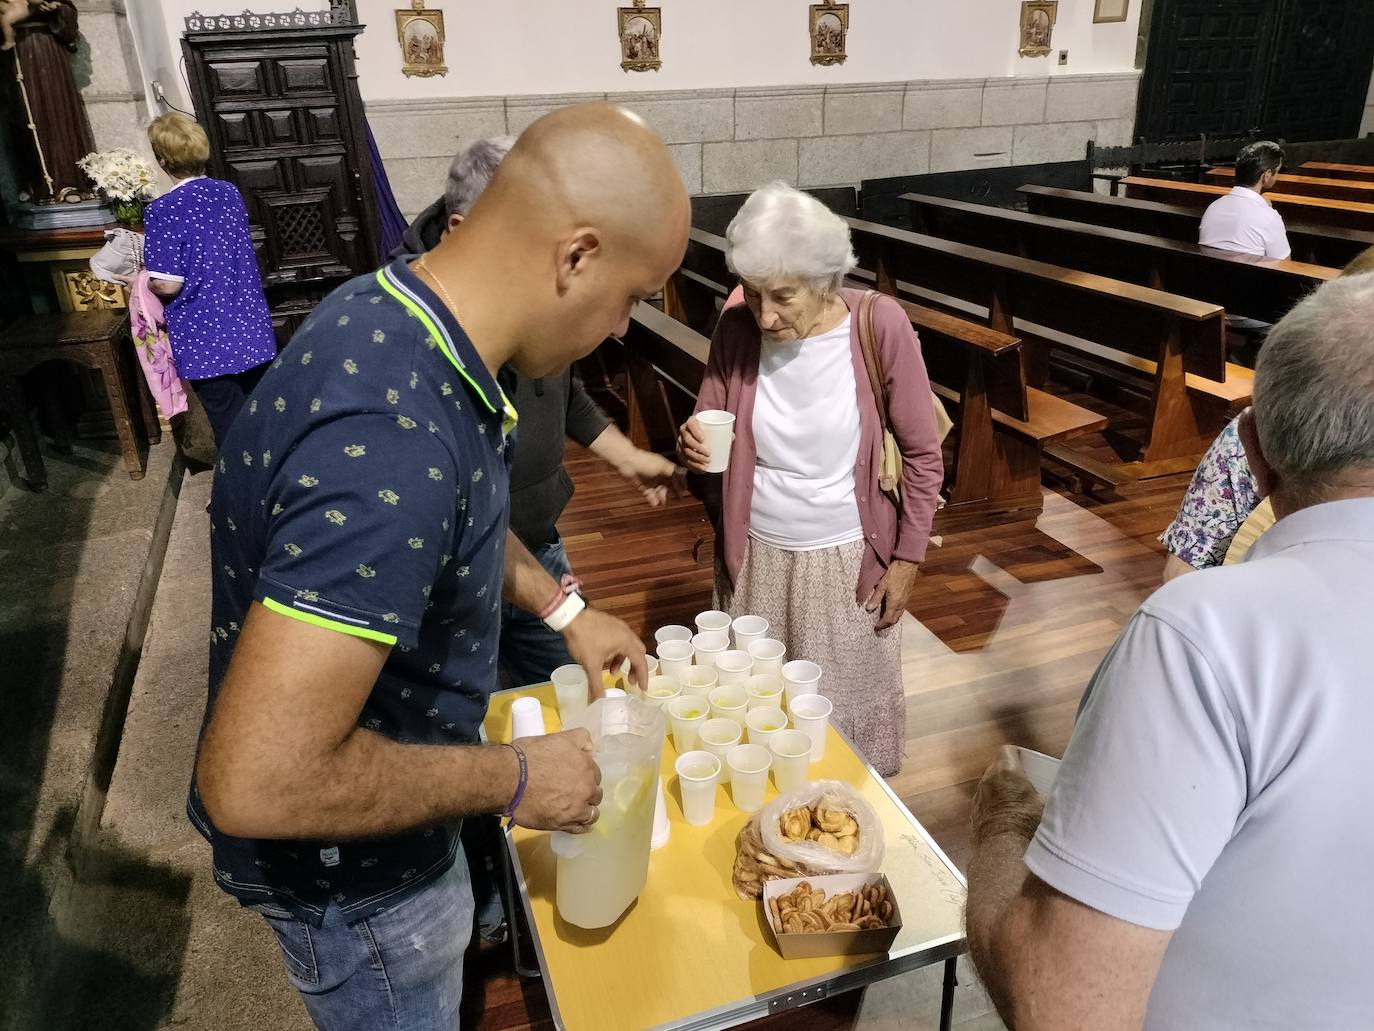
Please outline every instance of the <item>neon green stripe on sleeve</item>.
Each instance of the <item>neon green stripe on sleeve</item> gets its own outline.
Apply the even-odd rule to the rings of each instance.
[[[366,639],[392,646],[397,644],[397,637],[365,627],[359,627],[311,613],[298,610],[282,604],[271,598],[264,598],[262,604],[270,611],[299,620],[306,623],[353,636]]]

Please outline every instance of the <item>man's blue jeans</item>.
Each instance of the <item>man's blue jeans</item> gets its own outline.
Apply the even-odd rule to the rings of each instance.
[[[562,636],[552,631],[535,615],[504,603],[499,655],[500,668],[508,675],[511,686],[524,686],[528,684],[546,682],[556,667],[573,662]],[[533,553],[534,557],[557,581],[572,571],[562,541],[556,539]]]
[[[465,858],[460,848],[449,871],[378,915],[347,924],[338,907],[328,907],[322,927],[314,928],[272,905],[252,905],[278,937],[289,980],[300,994],[318,1030],[329,1031],[457,1031],[463,984],[463,957],[472,932],[473,904]]]

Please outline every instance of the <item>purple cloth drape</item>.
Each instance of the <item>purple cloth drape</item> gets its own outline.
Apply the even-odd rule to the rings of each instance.
[[[402,235],[407,225],[392,191],[371,127],[367,123],[367,140],[370,164],[376,197],[380,234],[379,252],[384,255],[388,254],[401,244]]]

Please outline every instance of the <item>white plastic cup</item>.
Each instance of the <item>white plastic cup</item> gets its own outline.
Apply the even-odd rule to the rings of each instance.
[[[698,736],[700,748],[718,757],[722,765],[721,775],[725,783],[729,783],[730,775],[727,760],[729,750],[742,742],[743,726],[734,720],[714,717],[700,725]]]
[[[731,413],[719,410],[707,410],[695,414],[705,440],[706,448],[710,456],[704,471],[710,473],[723,473],[728,468],[734,432],[735,416]]]
[[[756,674],[750,676],[745,683],[748,700],[747,705],[749,710],[768,707],[782,709],[785,703],[783,682],[779,676],[766,673]]]
[[[801,695],[789,702],[788,710],[791,714],[794,727],[806,733],[812,742],[811,761],[815,762],[823,758],[825,751],[827,731],[833,708],[831,701],[820,695]]]
[[[784,682],[786,698],[789,703],[796,698],[804,695],[819,694],[822,671],[820,665],[807,660],[793,660],[782,666],[782,677]]]
[[[753,659],[753,670],[754,674],[770,673],[780,677],[787,652],[782,641],[765,637],[750,641],[746,649]]]
[[[656,645],[671,641],[689,641],[693,635],[693,630],[686,626],[674,624],[661,627],[655,631],[655,639]]]
[[[732,628],[735,649],[746,650],[750,642],[765,638],[770,628],[770,624],[765,618],[754,615],[745,615],[733,619]]]
[[[681,754],[676,761],[675,768],[678,776],[684,816],[688,824],[702,826],[710,823],[714,815],[716,800],[716,788],[721,779],[723,764],[721,758],[709,751],[696,750]]]
[[[727,754],[727,763],[730,769],[732,798],[736,807],[742,812],[752,813],[762,809],[768,773],[772,757],[769,750],[758,744],[735,745]]]
[[[527,696],[515,700],[512,705],[512,739],[544,735],[546,731],[541,704],[537,698]]]
[[[672,700],[681,695],[681,683],[677,678],[661,674],[650,678],[643,699],[647,704],[657,707],[664,707]]]
[[[643,685],[638,685],[633,682],[631,674],[632,667],[630,662],[627,658],[620,667],[620,678],[624,691],[633,691],[637,694],[642,694]],[[658,658],[652,654],[646,654],[647,677],[652,677],[659,674],[660,670]]]
[[[752,672],[753,661],[748,652],[739,650],[725,650],[715,656],[715,666],[718,672],[720,684],[745,684]]]
[[[728,632],[731,627],[732,619],[728,612],[717,610],[708,610],[697,614],[694,621],[698,633],[719,632]]]
[[[711,717],[710,706],[706,698],[688,695],[680,695],[671,699],[666,703],[665,708],[671,722],[671,728],[675,750],[681,755],[697,750],[699,746],[699,728]]]
[[[683,694],[688,695],[698,695],[704,697],[708,695],[710,691],[719,685],[719,675],[717,669],[713,666],[694,666],[690,668],[682,679]]]
[[[746,725],[749,743],[768,747],[773,736],[787,728],[788,717],[781,709],[765,707],[748,711],[746,717]]]
[[[792,729],[777,732],[770,738],[769,747],[773,756],[772,769],[775,785],[780,793],[790,791],[800,787],[807,782],[810,762],[811,740],[804,731]]]
[[[628,694],[625,690],[618,688],[609,688],[605,690],[603,697],[606,698],[627,698]]]
[[[579,717],[588,706],[589,686],[585,670],[578,664],[568,664],[556,668],[551,675],[561,722],[564,726]]]
[[[693,638],[691,643],[695,651],[695,660],[698,665],[707,666],[714,666],[716,658],[729,648],[729,634],[724,631],[707,631],[696,634]]]
[[[657,850],[666,845],[670,837],[671,829],[668,818],[663,779],[660,775],[658,778],[654,819],[651,840],[651,850]]]
[[[730,718],[743,727],[747,713],[747,695],[743,685],[733,684],[719,686],[711,691],[708,696],[713,718]]]
[[[667,641],[658,645],[657,652],[660,674],[674,677],[680,680],[692,666],[695,652],[693,644],[689,641]]]

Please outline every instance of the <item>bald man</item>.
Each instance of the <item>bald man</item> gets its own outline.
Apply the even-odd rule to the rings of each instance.
[[[461,227],[413,265],[404,258],[340,288],[323,301],[267,373],[224,442],[212,500],[213,596],[209,707],[187,809],[212,846],[218,884],[262,916],[279,938],[288,975],[322,1031],[456,1029],[463,953],[471,931],[473,902],[456,828],[464,816],[503,812],[525,827],[581,833],[596,823],[601,792],[587,734],[578,730],[491,747],[475,743],[496,676],[501,598],[545,617],[600,686],[599,671],[626,658],[644,683],[645,651],[626,626],[565,592],[507,532],[509,445],[516,417],[494,376],[506,362],[530,378],[550,375],[627,328],[632,303],[658,292],[684,253],[690,217],[686,192],[664,145],[638,117],[609,104],[563,108],[527,129]]]

